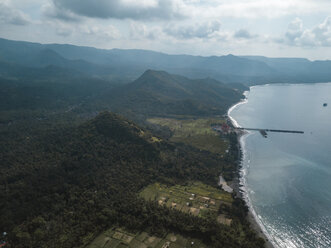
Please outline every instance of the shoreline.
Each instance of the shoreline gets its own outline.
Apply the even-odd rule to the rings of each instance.
[[[233,189],[237,196],[244,200],[247,205],[249,210],[247,215],[247,219],[250,223],[250,227],[255,231],[258,237],[262,238],[265,242],[265,248],[276,248],[271,242],[268,237],[265,230],[261,223],[257,220],[257,216],[252,206],[249,201],[248,194],[245,195],[245,186],[243,182],[244,173],[243,172],[243,164],[244,150],[242,142],[244,142],[243,139],[246,135],[249,135],[249,132],[245,131],[237,131],[237,144],[239,148],[240,155],[239,156],[240,158],[238,162],[238,169],[237,174],[233,180],[230,185]],[[245,98],[239,102],[228,109],[227,114],[227,118],[234,127],[241,127],[238,123],[230,114],[233,109],[242,104],[247,103],[247,96],[250,91],[246,91],[242,94],[244,94]]]

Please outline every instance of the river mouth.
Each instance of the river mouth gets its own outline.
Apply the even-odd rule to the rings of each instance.
[[[229,109],[228,116],[236,127],[245,126],[266,128],[304,130],[306,134],[268,134],[268,138],[264,138],[257,132],[251,131],[240,137],[240,143],[243,153],[240,182],[244,197],[250,208],[251,212],[265,234],[275,247],[331,247],[331,193],[327,189],[331,189],[331,164],[327,161],[331,161],[331,136],[328,131],[331,120],[331,109],[323,106],[323,102],[331,102],[331,84],[315,84],[313,85],[268,85],[252,87],[250,92],[246,93],[247,99]]]

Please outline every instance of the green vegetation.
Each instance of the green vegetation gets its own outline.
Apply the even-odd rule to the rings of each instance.
[[[239,101],[247,87],[235,82],[251,83],[278,82],[329,82],[331,77],[330,61],[310,61],[303,59],[270,59],[262,57],[237,57],[233,55],[218,57],[171,56],[153,52],[132,50],[114,50],[108,51],[63,45],[44,45],[0,39],[0,233],[7,232],[8,248],[14,248],[131,247],[186,247],[193,239],[196,247],[263,247],[264,242],[252,231],[246,219],[247,207],[243,201],[217,188],[218,175],[222,174],[227,181],[232,180],[237,171],[236,163],[240,155],[235,132],[221,137],[210,128],[211,124],[224,122],[216,117],[224,114],[231,105]],[[163,71],[145,70],[149,68],[164,69],[183,76],[173,75]],[[109,110],[126,116],[129,120],[105,111]],[[130,119],[145,126],[139,127]]]
[[[106,90],[110,90],[116,86],[116,84],[102,80],[97,79],[85,78],[54,80],[50,78],[41,80],[21,80],[5,79],[0,77],[0,111],[27,110],[40,110],[57,111],[62,110],[63,112],[67,111],[71,111],[75,109],[81,109],[84,104],[91,102],[95,95],[99,95]]]
[[[144,231],[151,235],[161,238],[171,232],[203,241],[209,247],[263,247],[263,241],[255,236],[245,219],[247,210],[242,200],[234,199],[231,207],[225,205],[220,210],[234,220],[230,227],[219,224],[215,218],[201,218],[162,206],[153,201],[146,201],[139,196],[139,192],[149,185],[159,182],[165,185],[184,185],[188,182],[197,181],[216,186],[217,176],[224,173],[231,175],[235,170],[233,164],[216,154],[201,152],[189,146],[176,146],[161,139],[155,140],[155,136],[132,122],[117,115],[105,112],[93,119],[82,124],[58,121],[57,125],[49,127],[43,122],[34,122],[35,125],[19,129],[14,125],[8,126],[0,132],[1,165],[0,184],[0,229],[8,233],[8,246],[17,248],[26,247],[84,247],[103,231],[113,227],[124,227],[132,233]]]
[[[148,122],[159,125],[168,127],[172,131],[173,135],[171,136],[170,140],[174,142],[181,142],[190,145],[199,149],[209,151],[214,153],[225,154],[225,151],[229,149],[229,143],[227,139],[221,137],[216,131],[212,130],[211,125],[214,124],[220,124],[224,123],[224,119],[215,118],[193,119],[183,119],[161,118],[149,118]]]
[[[120,228],[111,228],[101,234],[90,244],[85,248],[118,248],[122,247],[139,248],[183,248],[185,247],[200,248],[208,247],[200,242],[200,240],[192,238],[184,237],[181,235],[173,233],[168,233],[161,237],[153,236],[145,232],[139,232],[135,233],[129,232]]]
[[[13,74],[7,75],[0,70],[0,124],[9,125],[20,122],[25,122],[25,125],[30,125],[30,121],[38,119],[39,121],[46,120],[63,119],[63,114],[80,122],[93,117],[98,113],[107,110],[112,110],[144,125],[146,117],[161,116],[187,115],[196,116],[207,116],[224,113],[228,107],[240,99],[241,95],[239,91],[217,81],[209,79],[192,80],[182,77],[169,74],[165,72],[148,71],[134,82],[126,84],[115,78],[108,79],[85,76],[84,74],[78,75],[73,75],[68,72],[63,74],[60,68],[27,69],[23,70],[12,65],[15,69]],[[31,75],[16,76],[22,72],[33,73]],[[46,70],[41,73],[37,70]],[[4,68],[5,73],[9,71]],[[55,72],[50,74],[49,70]]]
[[[210,186],[217,187],[218,175],[222,174],[227,179],[231,179],[236,171],[234,152],[222,157],[221,150],[214,150],[207,142],[224,149],[227,142],[220,139],[206,127],[211,123],[201,118],[194,123],[184,122],[185,126],[193,136],[205,135],[206,139],[202,148],[191,140],[184,141],[184,131],[181,143],[168,142],[167,138],[171,131],[168,127],[149,123],[152,127],[144,128],[118,115],[102,111],[111,109],[143,124],[146,117],[159,116],[208,116],[223,113],[229,105],[240,99],[240,91],[211,79],[193,80],[161,72],[149,71],[136,81],[126,85],[105,74],[108,69],[90,65],[80,61],[67,61],[51,51],[41,51],[40,53],[27,55],[21,66],[16,65],[17,61],[1,62],[0,95],[0,232],[7,232],[7,248],[85,247],[103,232],[106,237],[97,240],[96,246],[104,246],[104,238],[109,238],[107,245],[118,247],[148,245],[147,240],[159,240],[155,247],[163,242],[170,242],[170,247],[178,247],[192,239],[209,247],[262,247],[263,243],[250,229],[245,219],[247,209],[242,201],[222,192],[222,200],[215,197],[215,205],[211,214],[201,212],[198,216],[161,205],[154,201],[146,200],[138,195],[146,187],[159,183],[165,187],[174,187],[178,192],[191,182],[200,182],[204,184],[189,187],[193,191],[211,190]],[[214,215],[233,220],[231,224],[217,220]],[[78,67],[87,69],[86,74],[73,70]],[[45,61],[55,61],[56,65],[44,66]],[[178,241],[171,241],[171,233],[175,233]],[[236,140],[233,136],[233,142],[229,142],[230,147],[234,147]],[[31,69],[25,66],[30,63],[37,66]],[[104,231],[111,230],[116,233],[110,234]],[[30,53],[32,48],[22,49]],[[220,204],[221,200],[230,204]]]

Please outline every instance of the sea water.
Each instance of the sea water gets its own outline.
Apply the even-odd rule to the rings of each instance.
[[[258,131],[251,131],[243,137],[241,141],[244,154],[242,168],[242,181],[248,202],[257,220],[275,247],[293,248],[298,247],[331,247],[331,83],[326,84],[268,85],[251,87],[245,102],[236,106],[229,111],[229,115],[242,127],[251,128],[280,129],[304,131],[304,134],[277,133],[269,132],[266,139]],[[329,103],[325,108],[323,103]]]

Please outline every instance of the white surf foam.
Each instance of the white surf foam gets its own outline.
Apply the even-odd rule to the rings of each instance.
[[[246,148],[246,144],[245,140],[251,135],[254,133],[248,131],[248,132],[241,136],[239,141],[241,149],[242,149],[242,157],[240,175],[240,189],[242,193],[243,197],[246,202],[246,203],[256,222],[257,222],[261,229],[264,234],[273,245],[275,248],[279,247],[267,231],[266,227],[263,223],[263,218],[257,214],[252,204],[251,200],[249,196],[249,190],[247,185],[246,176],[247,175],[250,164],[250,155],[247,149]],[[248,102],[248,99],[249,91],[245,91],[244,93],[245,99],[234,105],[229,109],[227,114],[234,127],[241,127],[239,123],[231,116],[231,112],[236,108],[239,106]],[[249,88],[251,89],[255,86],[251,87]]]

